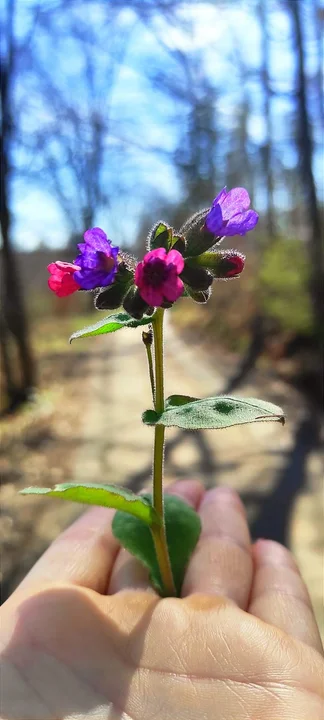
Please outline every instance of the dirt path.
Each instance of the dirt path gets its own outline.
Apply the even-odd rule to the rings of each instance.
[[[299,395],[282,383],[256,374],[237,394],[265,398],[282,405],[287,411],[288,421],[284,429],[278,424],[259,424],[221,431],[185,432],[174,429],[168,430],[165,469],[166,484],[176,477],[201,477],[208,487],[218,483],[227,484],[238,489],[246,504],[253,535],[271,536],[290,545],[296,555],[309,588],[320,625],[324,636],[322,569],[323,525],[321,514],[321,462],[319,451],[313,447],[312,426]],[[142,410],[151,406],[151,401],[140,330],[129,330],[96,340],[96,348],[89,361],[87,383],[83,385],[81,403],[84,412],[79,431],[79,440],[74,455],[72,479],[124,484],[136,491],[150,483],[152,431],[140,422]],[[42,550],[83,508],[72,504],[50,500],[46,501],[36,498],[23,498],[15,494],[8,498],[6,509],[11,511],[13,534],[19,515],[30,513],[29,536],[19,567],[11,568],[9,592]],[[193,352],[168,327],[166,356],[167,370],[166,393],[171,394],[176,392],[200,397],[221,392],[226,380],[226,367],[220,372],[198,347]]]

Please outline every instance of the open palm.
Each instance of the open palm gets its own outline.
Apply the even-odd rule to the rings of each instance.
[[[197,482],[177,483],[172,490],[200,511],[203,529],[201,538],[187,570],[181,599],[160,599],[150,587],[145,570],[118,545],[111,532],[112,511],[98,507],[87,512],[55,541],[2,608],[0,639],[2,692],[1,720],[179,720],[322,720],[324,711],[321,643],[307,592],[291,554],[285,548],[271,541],[260,541],[251,547],[244,509],[235,493],[223,487],[205,492]]]

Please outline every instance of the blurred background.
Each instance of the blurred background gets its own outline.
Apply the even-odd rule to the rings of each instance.
[[[166,484],[176,477],[200,477],[207,486],[226,483],[238,489],[247,507],[252,535],[277,539],[292,547],[304,573],[323,634],[323,513],[321,449],[323,253],[321,232],[323,212],[323,0],[131,0],[1,0],[1,141],[2,147],[1,232],[1,520],[3,601],[51,541],[83,508],[77,505],[17,495],[22,487],[83,479],[124,484],[137,491],[150,480],[151,431],[140,424],[140,412],[151,403],[139,330],[67,344],[71,332],[99,318],[87,293],[59,300],[48,291],[46,265],[55,259],[73,260],[84,230],[98,224],[113,242],[140,256],[150,226],[162,218],[178,229],[185,218],[210,203],[223,186],[245,186],[261,219],[254,233],[225,242],[247,254],[246,268],[240,280],[216,283],[207,307],[182,299],[167,316],[167,391],[201,396],[217,392],[263,397],[283,406],[287,414],[286,427],[263,425],[213,432],[169,431],[166,452]]]

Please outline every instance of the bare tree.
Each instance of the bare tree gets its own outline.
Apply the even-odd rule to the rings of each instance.
[[[266,132],[266,136],[264,144],[261,149],[263,162],[263,166],[266,184],[267,196],[266,227],[269,238],[273,237],[275,233],[274,189],[273,168],[272,136],[273,134],[272,127],[271,106],[272,92],[270,86],[269,61],[270,55],[270,48],[268,24],[268,0],[259,0],[258,10],[262,35],[262,62],[260,71],[262,88],[264,99],[264,105],[263,114],[265,122]]]
[[[8,397],[9,409],[13,409],[29,397],[35,382],[35,367],[30,346],[26,310],[18,274],[16,259],[12,241],[10,199],[11,162],[10,151],[14,129],[14,125],[11,108],[12,90],[14,79],[15,46],[14,31],[15,0],[8,0],[6,11],[6,34],[7,52],[1,63],[1,175],[0,193],[1,215],[2,249],[1,253],[2,281],[1,302],[2,306],[1,317],[1,338],[3,365],[6,382],[6,390]],[[20,368],[19,379],[13,377],[10,359],[12,344],[17,347]]]
[[[310,282],[310,292],[313,309],[314,325],[319,334],[322,326],[322,315],[324,303],[324,258],[322,240],[322,229],[313,168],[313,146],[307,96],[307,80],[305,68],[305,47],[302,29],[302,5],[301,0],[293,0],[289,5],[295,36],[297,68],[297,84],[296,97],[298,122],[297,129],[297,144],[299,152],[299,166],[306,207],[309,230]]]
[[[93,50],[96,45],[99,53],[98,40],[94,30],[88,27],[85,22],[66,11],[64,24],[57,27],[55,10],[38,15],[39,32],[45,37],[49,48],[59,43],[73,40],[79,48],[79,55],[82,59],[83,67],[78,80],[83,95],[81,103],[78,93],[71,93],[65,74],[43,64],[36,45],[32,47],[26,62],[29,70],[26,91],[26,102],[31,89],[38,94],[39,101],[45,108],[45,119],[29,132],[21,133],[21,144],[29,154],[30,162],[17,169],[19,173],[37,182],[41,179],[45,186],[56,198],[67,219],[72,235],[93,224],[95,213],[103,203],[108,204],[111,194],[104,190],[104,180],[102,174],[109,152],[107,146],[113,134],[109,114],[109,106],[114,86],[115,75],[121,63],[128,41],[127,33],[113,33],[114,14],[109,20],[110,31],[115,40],[105,52],[106,63],[99,74],[98,70],[97,55]]]
[[[101,23],[93,21],[92,10],[97,4],[91,0],[84,0],[81,8],[73,0],[67,4],[53,1],[37,12],[38,40],[42,37],[49,52],[55,53],[60,46],[59,59],[65,51],[65,43],[74,43],[74,51],[81,60],[81,68],[75,76],[76,86],[72,92],[65,69],[43,61],[39,43],[34,42],[25,60],[28,66],[27,83],[25,89],[24,101],[20,102],[20,111],[23,117],[31,97],[38,97],[40,105],[44,107],[44,118],[29,132],[21,132],[21,144],[29,154],[30,162],[24,161],[18,172],[38,183],[40,179],[49,192],[54,196],[64,213],[74,240],[85,228],[94,224],[96,212],[102,207],[111,208],[113,200],[120,194],[119,181],[121,166],[119,159],[126,146],[131,147],[135,144],[130,134],[123,130],[123,119],[113,119],[114,92],[116,83],[128,47],[128,43],[138,18],[141,23],[151,28],[154,16],[160,12],[172,20],[175,4],[165,0],[153,5],[150,1],[138,0],[132,4],[132,9],[136,15],[130,25],[119,25],[121,14],[130,5],[124,0],[100,4]],[[147,153],[151,148],[136,148]]]

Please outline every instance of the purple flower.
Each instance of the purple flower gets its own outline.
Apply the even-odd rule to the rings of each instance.
[[[140,296],[149,306],[158,307],[162,305],[165,301],[173,302],[180,297],[184,289],[184,285],[179,276],[184,267],[184,260],[181,254],[176,250],[171,250],[168,252],[163,248],[157,248],[147,253],[144,257],[142,262],[138,263],[135,272],[135,283],[139,289]]]
[[[77,244],[81,254],[73,261],[81,268],[74,274],[74,278],[83,290],[89,290],[110,285],[113,281],[118,268],[117,257],[120,248],[113,246],[102,229],[98,228],[93,228],[87,230],[84,234],[85,243]]]
[[[244,235],[249,231],[253,229],[258,222],[259,216],[254,210],[250,210],[250,198],[248,192],[243,188],[234,188],[228,192],[224,187],[214,200],[212,207],[206,217],[205,224],[209,232],[221,237],[225,236]]]

